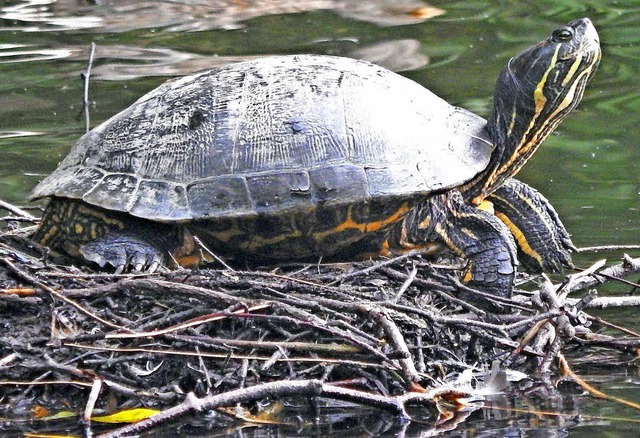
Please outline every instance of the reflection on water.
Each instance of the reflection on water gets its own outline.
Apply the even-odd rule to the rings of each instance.
[[[96,65],[92,70],[92,74],[95,79],[118,81],[134,79],[140,77],[161,76],[165,77],[185,75],[194,72],[223,66],[231,63],[249,60],[259,56],[253,55],[217,56],[207,56],[164,48],[145,48],[116,45],[98,46],[95,53]],[[419,41],[408,39],[386,41],[354,49],[334,50],[331,54],[356,58],[366,60],[385,67],[393,71],[404,71],[413,70],[424,67],[429,61],[428,56],[421,54]]]
[[[42,132],[22,131],[0,131],[0,138],[10,138],[27,137],[32,136],[42,135],[46,134]]]
[[[94,28],[101,25],[102,19],[88,15],[78,17],[64,14],[58,15],[52,8],[57,4],[56,0],[26,0],[12,5],[6,6],[0,9],[0,19],[10,22],[14,22],[21,25],[15,27],[7,26],[8,30],[18,30],[28,32],[38,32],[67,29],[65,30]]]
[[[35,61],[42,61],[70,57],[73,50],[67,49],[53,49],[43,48],[39,49],[32,46],[16,44],[0,44],[0,63],[28,62]]]
[[[236,29],[242,27],[242,22],[257,17],[280,14],[291,14],[319,10],[332,10],[348,18],[367,21],[381,25],[394,26],[419,23],[429,18],[443,14],[443,10],[429,6],[418,0],[379,0],[375,2],[356,0],[249,0],[241,1],[227,0],[207,1],[149,1],[107,0],[93,3],[84,3],[73,0],[26,0],[0,9],[0,19],[21,23],[19,29],[27,31],[76,30],[100,27],[103,32],[123,32],[139,29],[160,27],[172,32],[201,31],[215,29]]]

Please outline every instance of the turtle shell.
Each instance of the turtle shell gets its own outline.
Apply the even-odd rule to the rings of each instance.
[[[375,65],[362,61],[328,56],[298,55],[257,59],[169,81],[83,136],[56,170],[34,189],[31,198],[53,196],[79,199],[93,205],[156,221],[187,221],[211,218],[239,218],[257,214],[301,211],[320,205],[343,205],[386,197],[408,198],[454,187],[466,182],[487,166],[493,148],[485,130],[486,121],[477,115],[451,105],[417,83]]]

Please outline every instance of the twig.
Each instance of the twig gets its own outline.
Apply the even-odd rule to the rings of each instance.
[[[173,399],[175,395],[173,394],[162,394],[157,391],[145,390],[141,388],[132,388],[120,383],[107,379],[101,377],[91,370],[85,370],[69,365],[59,363],[47,355],[45,355],[44,358],[48,367],[55,370],[65,372],[77,377],[84,378],[94,381],[99,378],[103,383],[113,390],[121,394],[129,396],[143,396],[158,399],[162,399],[168,401]],[[94,388],[93,381],[90,385]]]
[[[390,344],[401,357],[397,360],[406,380],[410,384],[420,381],[421,379],[415,367],[415,365],[404,337],[400,330],[393,320],[383,312],[377,309],[368,306],[368,312],[380,325],[384,331],[388,339]]]
[[[406,404],[431,404],[437,392],[423,393],[410,392],[396,397],[389,397],[332,385],[317,379],[306,380],[270,382],[201,398],[197,398],[193,393],[189,393],[182,403],[144,420],[107,433],[98,435],[97,438],[116,438],[134,435],[171,420],[185,415],[191,412],[199,412],[263,399],[269,397],[280,398],[295,396],[322,397],[353,402],[386,410],[396,415],[401,419],[410,419],[406,409]]]
[[[67,347],[95,351],[126,353],[148,353],[154,355],[163,355],[174,356],[211,358],[223,360],[246,360],[269,361],[272,357],[247,354],[210,353],[199,351],[190,351],[170,349],[139,347],[102,347],[94,345],[82,344],[71,342],[63,342],[63,346]],[[299,356],[301,357],[283,357],[276,361],[286,363],[292,362],[309,363],[325,363],[332,364],[351,365],[362,368],[369,367],[379,369],[390,369],[394,371],[398,370],[397,365],[381,365],[377,362],[370,362],[362,360],[356,360]]]
[[[118,330],[129,331],[129,329],[110,322],[92,313],[82,306],[70,299],[66,297],[57,291],[17,268],[14,264],[10,262],[8,258],[4,257],[0,259],[0,263],[4,264],[11,271],[25,281],[46,291],[53,297],[73,307],[90,318],[95,320],[107,326]]]
[[[411,272],[405,281],[394,297],[393,296],[392,302],[396,303],[404,293],[415,279],[417,275],[417,269],[414,265]]]
[[[455,297],[448,293],[437,288],[442,285],[440,285],[421,278],[415,278],[414,283],[418,286],[426,288],[431,292],[440,297],[452,303],[460,306],[466,310],[476,314],[477,315],[482,316],[486,315],[486,312],[471,304],[464,300]],[[406,280],[407,275],[390,268],[380,268],[380,271],[392,278]]]
[[[20,217],[29,221],[37,221],[38,219],[34,216],[22,209],[18,207],[0,199],[0,208],[8,211]]]
[[[91,389],[84,411],[83,415],[82,420],[85,424],[90,424],[91,418],[92,413],[96,404],[100,392],[102,388],[102,380],[99,378],[94,378]]]
[[[201,326],[201,325],[222,320],[234,315],[241,315],[270,308],[270,304],[262,304],[247,308],[243,308],[228,312],[218,312],[211,314],[204,315],[167,327],[144,332],[138,332],[116,333],[105,335],[105,339],[130,339],[148,337],[154,337],[193,327]]]
[[[595,388],[589,384],[572,370],[562,352],[557,355],[564,373],[585,390],[595,397],[609,400],[631,407],[637,410],[640,410],[640,404],[618,397],[607,394]]]
[[[202,335],[196,336],[170,334],[165,337],[196,345],[211,347],[212,346],[220,346],[241,348],[254,349],[273,349],[282,348],[294,351],[305,351],[319,353],[326,353],[346,355],[352,355],[361,353],[363,349],[350,345],[331,343],[284,341],[246,340],[226,338],[214,338]]]
[[[584,252],[611,251],[615,251],[616,250],[620,251],[625,250],[640,250],[640,245],[605,245],[601,246],[597,246],[585,247],[577,248],[577,252],[581,253]]]
[[[601,309],[623,307],[640,307],[640,296],[625,296],[621,297],[599,297],[595,298],[585,306],[585,308],[594,309]],[[564,301],[570,305],[575,305],[581,300],[573,298],[568,298]]]
[[[569,284],[564,288],[564,292],[567,294],[595,286],[603,282],[603,276],[606,276],[618,279],[640,271],[640,258],[632,258],[625,254],[623,257],[623,262],[619,264],[611,266],[595,274],[584,276],[577,274],[580,278],[574,281],[570,280],[572,276],[569,276]]]
[[[193,236],[194,241],[197,243],[200,248],[206,252],[219,263],[227,270],[231,272],[237,272],[232,267],[225,262],[222,258],[217,255],[206,246],[197,236]]]
[[[413,251],[394,258],[381,261],[377,262],[370,266],[361,270],[347,273],[339,276],[335,278],[335,280],[328,284],[330,285],[335,285],[347,279],[359,276],[364,276],[379,269],[390,265],[400,261],[408,259],[420,253],[419,251]]]
[[[89,98],[89,85],[92,65],[93,63],[96,45],[92,41],[91,45],[89,57],[86,70],[81,75],[84,83],[83,102],[83,108],[85,123],[85,132],[89,132],[90,128],[90,122],[89,107],[90,103]]]

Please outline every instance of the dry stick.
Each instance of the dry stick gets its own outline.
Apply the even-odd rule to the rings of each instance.
[[[414,265],[411,272],[407,277],[407,278],[392,300],[392,302],[396,303],[404,293],[410,286],[412,282],[413,282],[417,275],[417,269]]]
[[[114,285],[116,289],[124,287],[136,290],[143,290],[153,293],[167,293],[172,295],[179,294],[191,295],[217,301],[222,301],[228,304],[238,304],[240,301],[248,306],[259,304],[257,300],[248,299],[236,296],[223,292],[197,286],[151,278],[135,278],[135,279],[123,281]],[[109,289],[111,287],[102,289]]]
[[[244,315],[242,314],[263,310],[271,307],[268,303],[247,308],[238,309],[230,312],[219,311],[211,314],[200,316],[171,326],[143,332],[114,333],[105,335],[105,339],[129,339],[147,337],[154,337],[163,335],[188,328],[222,320],[234,315]]]
[[[348,323],[353,318],[353,314],[360,311],[359,302],[355,302],[351,301],[347,302],[315,295],[311,295],[302,293],[281,292],[267,286],[264,290],[270,293],[270,297],[275,296],[279,305],[286,306],[285,309],[291,313],[298,313],[304,311],[300,308],[309,309],[311,315],[318,315],[316,314],[331,316],[328,320],[331,324],[345,328],[374,343],[378,342],[376,337]],[[298,315],[304,318],[306,314],[300,314]]]
[[[409,384],[420,381],[421,379],[413,361],[404,337],[395,322],[387,315],[383,312],[370,306],[365,306],[369,314],[380,324],[388,338],[390,344],[396,352],[400,353],[402,357],[397,360],[403,372],[405,378]]]
[[[139,388],[135,388],[98,376],[94,371],[86,371],[71,365],[61,364],[45,354],[44,357],[46,364],[51,368],[60,371],[68,373],[74,376],[94,380],[97,378],[101,379],[103,383],[116,392],[129,397],[146,397],[168,401],[175,399],[175,394],[160,393],[157,391],[152,391]]]
[[[77,380],[64,380],[57,379],[53,380],[47,380],[25,381],[4,380],[0,380],[0,387],[5,386],[39,386],[62,385],[67,385],[91,388],[93,384],[89,382],[85,381]]]
[[[90,122],[89,107],[90,103],[89,98],[89,82],[95,51],[95,43],[92,42],[86,71],[81,74],[84,83],[83,104],[83,110],[85,122],[85,132],[89,132],[90,128]]]
[[[149,418],[113,431],[98,435],[96,438],[116,438],[134,435],[168,421],[185,415],[192,412],[199,412],[263,399],[268,397],[275,398],[281,398],[295,396],[322,397],[353,402],[386,410],[404,419],[410,418],[406,411],[407,403],[422,404],[433,403],[433,398],[437,391],[433,391],[429,393],[408,393],[395,397],[388,397],[357,390],[344,388],[325,383],[317,379],[293,381],[279,381],[261,384],[201,398],[197,398],[193,393],[189,393],[181,404],[161,412]]]
[[[621,332],[627,335],[635,337],[640,339],[640,334],[632,330],[609,322],[602,319],[598,317],[588,316],[589,320],[597,323],[607,327]]]
[[[383,362],[393,364],[393,361],[380,351],[368,343],[369,339],[363,338],[356,333],[352,333],[348,330],[327,325],[325,321],[318,317],[309,313],[298,311],[301,315],[306,315],[305,319],[298,319],[289,316],[271,315],[247,315],[237,316],[246,318],[258,320],[262,319],[279,322],[286,325],[290,324],[310,327],[340,338],[348,342],[361,348]],[[294,309],[287,309],[290,311]]]
[[[79,304],[61,294],[57,291],[50,287],[18,268],[5,257],[0,259],[0,263],[4,264],[11,272],[18,276],[23,280],[46,291],[52,296],[73,307],[90,318],[95,320],[111,328],[128,332],[131,330],[110,322],[94,314]]]
[[[234,269],[225,262],[222,258],[217,255],[206,246],[197,236],[193,236],[194,241],[195,241],[200,248],[206,252],[225,268],[227,270],[235,273],[237,271]]]
[[[529,307],[521,305],[509,298],[499,296],[495,294],[487,292],[472,288],[462,283],[457,277],[453,277],[453,281],[457,289],[474,295],[478,297],[482,297],[488,301],[496,304],[500,304],[514,309],[519,309],[525,311],[530,311],[531,309]]]
[[[460,306],[466,310],[481,316],[486,315],[486,312],[467,302],[451,295],[438,289],[439,284],[430,282],[424,279],[416,278],[413,282],[418,286],[427,288],[429,291],[448,301]],[[407,275],[390,268],[380,268],[380,271],[392,278],[402,280],[406,280]]]
[[[4,209],[22,218],[26,219],[30,221],[37,221],[38,219],[34,216],[22,209],[7,202],[0,199],[0,208]]]
[[[312,342],[290,341],[278,341],[250,340],[213,337],[202,335],[195,336],[187,335],[167,334],[165,337],[172,340],[176,340],[203,347],[214,347],[219,346],[252,349],[265,349],[269,350],[282,348],[293,351],[305,351],[309,352],[351,355],[361,353],[362,349],[352,345],[344,345],[332,343],[327,344]]]
[[[162,280],[147,278],[139,278],[131,280],[126,280],[111,286],[100,288],[102,292],[113,291],[114,288],[118,290],[124,287],[135,289],[136,291],[145,290],[155,293],[167,292],[173,294],[179,293],[207,298],[225,302],[229,304],[236,304],[241,301],[250,306],[259,304],[256,300],[243,299],[226,293],[181,283],[174,283]],[[334,329],[327,327],[322,327],[325,323],[311,313],[303,312],[299,309],[295,309],[304,320],[304,321],[288,318],[288,323],[294,322],[307,324],[323,330],[329,330],[332,334],[337,335],[351,343],[359,346],[379,357],[384,360],[388,361],[388,358],[377,351],[370,345],[342,331],[338,332]],[[294,310],[293,306],[288,306],[283,303],[277,303],[290,313]],[[358,336],[358,331],[352,328],[355,332]],[[313,320],[317,324],[312,324]]]
[[[507,334],[506,327],[469,319],[452,316],[451,317],[436,315],[426,310],[390,303],[385,303],[384,307],[418,315],[423,317],[433,323],[440,323],[438,324],[460,327],[479,338],[488,340],[499,346],[503,346],[512,349],[519,346],[518,342],[512,340]],[[523,351],[536,356],[541,356],[539,352],[534,351],[526,346]],[[504,336],[503,338],[488,333],[488,330],[496,331]]]
[[[545,320],[549,320],[558,316],[564,313],[558,309],[554,309],[543,313],[539,313],[531,316],[520,321],[515,322],[503,327],[507,333],[512,333],[539,322]]]
[[[91,390],[85,408],[83,415],[82,420],[85,424],[90,424],[91,416],[98,398],[103,383],[100,378],[94,378]]]
[[[344,280],[355,277],[367,275],[372,272],[383,267],[390,265],[399,261],[405,260],[410,258],[421,252],[417,251],[411,251],[411,252],[404,254],[394,258],[378,262],[368,267],[358,271],[352,272],[347,273],[337,277],[328,285],[334,285],[339,283]]]
[[[598,297],[593,299],[585,308],[592,309],[601,309],[621,307],[640,307],[640,296],[624,296],[622,297]],[[576,304],[581,300],[573,298],[566,298],[565,303],[569,305],[574,305]]]
[[[320,318],[313,312],[309,312],[298,307],[310,307],[312,311],[317,309],[317,306],[312,306],[315,302],[319,303],[323,306],[330,309],[332,308],[347,313],[352,313],[360,311],[357,303],[346,303],[327,298],[317,297],[307,300],[303,300],[298,294],[296,297],[301,298],[292,305],[282,299],[273,303],[274,307],[279,307],[292,315],[296,315],[299,319],[307,321],[313,321],[323,326],[328,325],[332,325],[348,331],[361,338],[370,342],[376,346],[379,341],[375,336],[346,322],[341,319],[325,320]],[[273,290],[269,291],[282,295],[286,295]]]
[[[346,313],[355,311],[354,304],[363,301],[370,301],[370,295],[353,290],[346,292],[335,286],[326,286],[303,280],[297,280],[293,278],[286,278],[278,275],[269,277],[280,279],[289,280],[286,284],[278,285],[252,280],[249,283],[255,287],[259,287],[271,293],[277,293],[279,297],[295,296],[299,299],[312,297],[313,301],[309,301],[338,311],[333,315],[338,319],[345,319],[345,316],[341,316],[341,311]],[[328,294],[334,298],[322,298]]]
[[[447,316],[435,313],[425,308],[413,307],[406,305],[387,302],[375,302],[382,307],[401,312],[410,314],[414,314],[433,323],[448,325],[467,327],[471,326],[484,330],[488,330],[496,332],[508,338],[508,333],[505,329],[505,326],[501,324],[495,324],[474,319],[466,318],[462,316]]]
[[[329,298],[303,293],[294,292],[290,290],[287,292],[283,292],[270,287],[261,287],[259,290],[271,299],[275,298],[279,302],[296,307],[300,307],[308,309],[315,314],[327,314],[331,316],[331,321],[347,321],[351,319],[348,314],[356,311],[356,304],[352,302],[345,302]]]
[[[563,292],[568,293],[589,288],[602,283],[602,276],[608,276],[614,278],[621,278],[640,271],[640,258],[632,258],[625,254],[623,257],[623,262],[619,264],[611,266],[603,270],[596,274],[582,276],[578,279],[574,281],[570,281],[572,276],[569,276],[569,284],[564,288]],[[597,301],[599,299],[595,299],[591,304]]]
[[[583,247],[577,249],[577,253],[588,252],[605,251],[616,250],[620,251],[621,250],[640,250],[640,245],[604,245],[602,246]]]
[[[247,354],[213,353],[157,348],[135,347],[104,347],[68,342],[63,342],[64,347],[76,348],[91,351],[97,351],[117,353],[147,353],[153,355],[162,355],[188,357],[198,357],[220,359],[225,361],[234,360],[253,360],[265,362],[271,360],[272,356],[260,356]],[[382,365],[378,362],[369,362],[361,360],[351,359],[327,358],[322,358],[303,356],[301,357],[285,357],[277,359],[278,362],[289,363],[294,362],[320,364],[334,364],[349,365],[360,368],[371,368],[397,371],[399,368],[394,364],[391,366],[387,364]]]

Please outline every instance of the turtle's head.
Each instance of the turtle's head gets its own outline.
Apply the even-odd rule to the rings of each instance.
[[[494,99],[494,109],[488,120],[487,128],[496,147],[488,172],[484,176],[481,190],[474,194],[474,202],[479,202],[509,177],[517,173],[542,142],[581,100],[587,83],[593,77],[601,57],[599,38],[595,28],[588,18],[583,18],[571,22],[567,25],[554,30],[548,38],[531,47],[509,61],[498,77]]]

